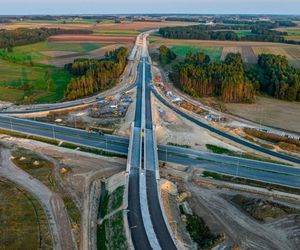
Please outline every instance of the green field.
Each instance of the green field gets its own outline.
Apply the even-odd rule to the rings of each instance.
[[[251,35],[252,34],[251,30],[235,30],[234,32],[240,37],[246,36],[247,35]]]
[[[185,57],[187,53],[196,53],[200,52],[209,55],[212,61],[218,62],[220,61],[223,48],[224,47],[203,47],[185,46],[174,46],[170,49],[179,57],[185,58],[183,57]]]
[[[14,102],[32,102],[43,103],[54,102],[62,99],[67,85],[71,79],[71,75],[63,69],[48,65],[42,64],[42,62],[50,59],[51,57],[44,54],[41,52],[62,51],[82,53],[87,53],[103,46],[102,44],[88,43],[49,43],[46,41],[33,44],[15,47],[12,52],[8,53],[5,49],[0,49],[0,100]],[[24,89],[24,84],[32,84],[31,92]],[[27,99],[30,95],[30,100]]]
[[[103,46],[102,44],[90,43],[50,43],[46,41],[45,42],[41,42],[33,44],[21,46],[18,46],[14,48],[13,52],[9,53],[5,52],[5,50],[0,50],[0,57],[8,57],[13,58],[14,61],[21,62],[29,61],[31,60],[36,63],[49,59],[49,56],[44,55],[42,52],[49,51],[65,51],[70,52],[87,53],[91,51],[99,48]]]
[[[0,249],[53,249],[52,241],[48,226],[47,218],[42,207],[34,197],[13,183],[3,178],[0,178]]]
[[[15,102],[13,101],[21,102],[31,95],[32,100],[41,103],[49,102],[53,102],[59,100],[63,98],[64,91],[67,85],[71,78],[71,75],[62,69],[51,66],[45,66],[41,65],[35,66],[22,65],[5,60],[0,59],[0,100]],[[27,83],[32,85],[32,90],[27,90],[23,87]]]
[[[300,29],[287,29],[286,31],[288,34],[289,35],[284,37],[287,39],[294,39],[298,40],[299,39],[300,41]]]

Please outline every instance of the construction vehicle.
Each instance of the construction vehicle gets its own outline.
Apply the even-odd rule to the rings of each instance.
[[[86,130],[88,133],[93,134],[97,134],[103,136],[104,134],[99,128],[93,127],[87,127]]]

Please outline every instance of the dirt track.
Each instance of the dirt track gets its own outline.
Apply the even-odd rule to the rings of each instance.
[[[239,209],[212,191],[207,189],[196,187],[193,185],[189,185],[189,189],[193,194],[193,209],[203,214],[210,214],[217,222],[221,224],[224,229],[226,234],[241,246],[242,249],[255,249],[260,250],[267,249],[265,250],[288,249],[294,249],[293,247],[285,243],[289,241],[277,230],[272,230],[264,225],[256,221],[240,211]]]
[[[71,226],[62,199],[57,195],[51,191],[43,184],[39,181],[33,178],[25,172],[17,167],[11,162],[10,157],[11,157],[10,150],[2,148],[1,151],[1,156],[0,175],[16,183],[24,188],[34,195],[41,203],[46,212],[47,217],[49,221],[50,228],[52,235],[53,239],[54,249],[69,249],[71,250],[76,249],[76,245],[73,240]]]

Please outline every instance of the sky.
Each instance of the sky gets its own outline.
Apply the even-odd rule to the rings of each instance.
[[[300,14],[300,0],[0,0],[0,15],[29,14],[117,14],[148,13],[179,13],[202,14],[296,14]]]

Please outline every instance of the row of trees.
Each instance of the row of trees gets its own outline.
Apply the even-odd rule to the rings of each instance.
[[[88,96],[92,94],[106,89],[116,82],[117,78],[122,74],[126,65],[126,60],[128,52],[127,48],[122,47],[112,52],[108,53],[106,58],[97,60],[95,59],[79,59],[70,64],[65,65],[65,69],[75,76],[77,78],[72,79],[68,86],[67,90],[65,92],[65,99],[69,99],[69,100],[78,98]]]
[[[30,44],[38,42],[47,40],[50,36],[54,35],[63,34],[87,34],[93,32],[89,30],[68,30],[56,28],[47,29],[47,28],[28,29],[26,28],[18,28],[20,29],[10,30],[3,30],[5,29],[0,30],[0,48],[5,48],[9,50],[10,50],[15,46]]]
[[[225,102],[244,102],[251,103],[255,101],[255,90],[253,86],[246,76],[243,65],[241,55],[237,54],[229,53],[223,63],[216,63],[210,62],[210,57],[202,53],[193,54],[189,53],[184,61],[175,65],[174,66],[170,78],[185,92],[193,96],[201,97],[212,96],[218,96]]]
[[[172,27],[160,28],[159,32],[163,37],[177,39],[190,39],[211,40],[235,40],[235,41],[239,40],[239,37],[235,32],[226,30],[227,31],[217,31],[211,30],[213,26],[208,26],[201,25],[197,26],[177,27]]]
[[[173,27],[160,28],[159,32],[163,37],[177,39],[189,39],[212,40],[249,41],[277,42],[287,43],[300,44],[300,41],[288,40],[283,37],[289,35],[285,32],[280,32],[272,29],[279,26],[279,24],[286,25],[292,25],[292,22],[288,23],[282,22],[256,22],[250,25],[249,24],[227,25],[222,24],[212,25],[201,25]],[[251,30],[251,34],[240,37],[234,30]]]

